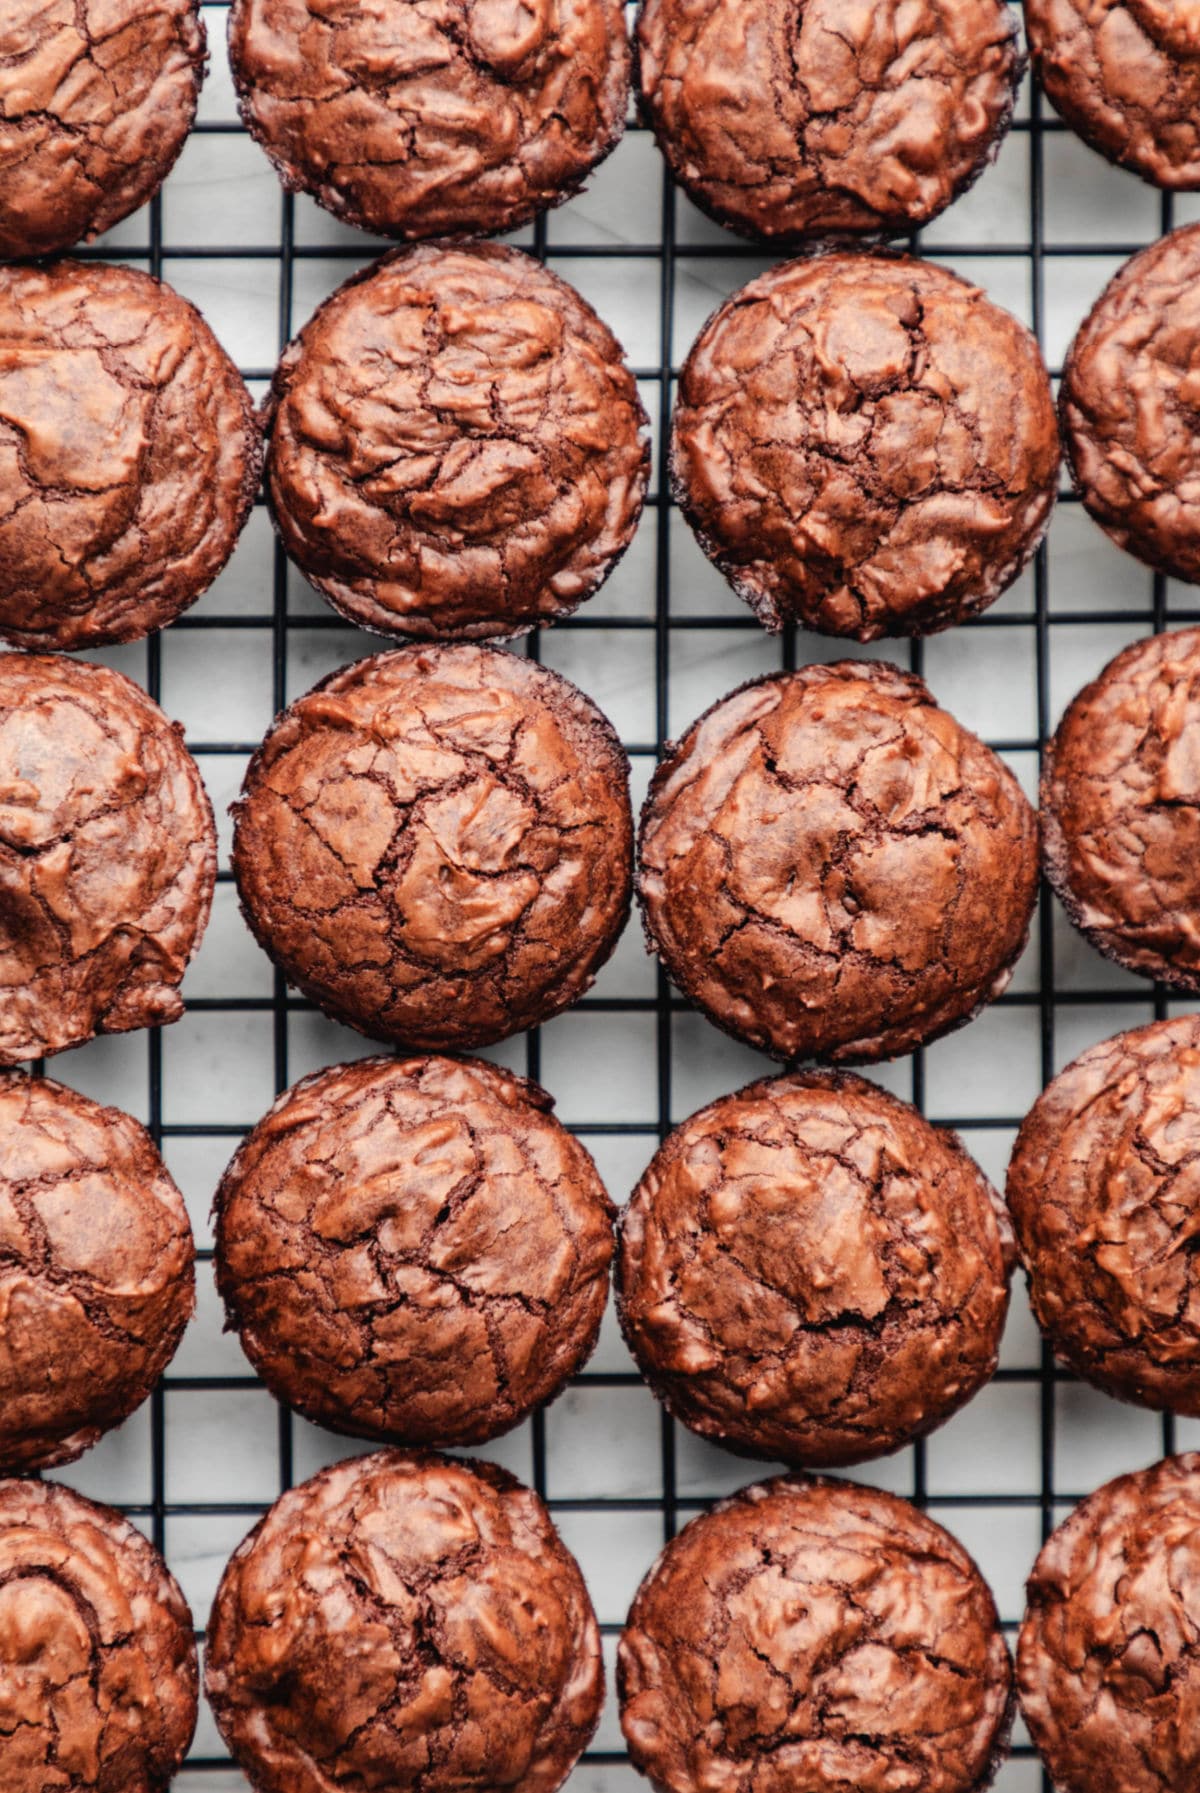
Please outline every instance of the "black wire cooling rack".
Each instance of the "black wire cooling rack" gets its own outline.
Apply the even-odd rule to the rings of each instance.
[[[1200,618],[1200,608],[1177,604],[1166,580],[1130,569],[1129,588],[1142,602],[1090,606],[1064,590],[1044,546],[1034,565],[1028,606],[993,610],[963,629],[980,682],[992,677],[991,630],[1021,631],[1035,686],[1035,731],[990,741],[999,752],[1032,764],[1056,719],[1051,697],[1052,656],[1063,632],[1117,626],[1131,633]],[[666,440],[674,374],[690,344],[679,339],[675,287],[690,258],[746,263],[744,273],[731,268],[731,288],[762,264],[762,253],[730,237],[697,239],[679,229],[685,203],[664,177],[659,232],[651,241],[613,242],[540,221],[522,241],[537,256],[579,264],[614,256],[654,268],[660,358],[635,370],[653,411],[659,445]],[[671,504],[664,457],[660,452],[642,529],[652,538],[653,614],[603,614],[602,597],[554,632],[640,631],[653,655],[653,738],[626,741],[632,759],[646,769],[667,737],[673,658],[680,631],[759,632],[749,612],[697,613],[672,585]],[[1028,1426],[1036,1425],[1038,1472],[1027,1487],[942,1492],[930,1482],[927,1445],[917,1444],[906,1459],[912,1475],[893,1484],[955,1529],[973,1508],[997,1515],[1008,1509],[1028,1509],[1044,1538],[1072,1502],[1087,1492],[1056,1450],[1056,1402],[1066,1378],[1043,1348],[1039,1360],[1001,1368],[997,1381],[1024,1384],[1029,1392]],[[1142,241],[1089,243],[1054,241],[1047,223],[1046,144],[1063,129],[1034,89],[1012,129],[1029,140],[1024,234],[1006,243],[952,238],[943,222],[931,249],[914,236],[912,248],[941,260],[967,256],[986,282],[988,261],[1022,264],[1026,271],[1031,322],[1044,342],[1048,302],[1061,258],[1118,260],[1144,246]],[[263,262],[278,281],[277,339],[281,349],[305,318],[294,309],[298,272],[310,257],[344,264],[345,274],[378,252],[367,240],[314,244],[298,240],[295,200],[280,194],[274,240],[218,244],[177,239],[165,231],[162,197],[148,208],[148,237],[142,246],[101,246],[83,253],[126,260],[172,280],[173,262],[214,263]],[[997,1006],[1022,1010],[1037,1033],[1036,1055],[1041,1083],[1058,1068],[1058,1013],[1062,1002],[1097,1011],[1094,1038],[1167,1011],[1167,995],[1127,981],[1106,987],[1099,960],[1091,964],[1091,979],[1056,982],[1056,932],[1060,948],[1065,933],[1043,888],[1032,972]],[[339,618],[295,607],[296,582],[277,543],[273,549],[272,606],[260,614],[228,613],[207,602],[145,645],[145,662],[131,667],[157,699],[164,696],[164,653],[184,655],[201,631],[226,631],[233,643],[270,636],[270,708],[283,708],[296,671],[289,652],[297,631],[346,630]],[[148,1498],[124,1504],[170,1556],[173,1521],[223,1517],[250,1525],[263,1509],[263,1500],[240,1500],[215,1461],[207,1483],[213,1499],[170,1498],[168,1403],[189,1392],[223,1396],[257,1386],[246,1365],[245,1375],[168,1375],[150,1402]],[[659,970],[653,995],[588,997],[582,1013],[640,1015],[655,1037],[655,1085],[647,1119],[580,1121],[576,1129],[594,1148],[611,1135],[641,1137],[645,1161],[681,1111],[675,1092],[679,1020],[689,1012]],[[679,1484],[677,1428],[663,1415],[658,1423],[657,1493],[555,1497],[546,1416],[538,1415],[531,1423],[532,1480],[564,1526],[574,1514],[607,1514],[618,1528],[623,1514],[657,1515],[664,1540],[710,1496]],[[269,1021],[271,1081],[278,1092],[297,1076],[290,1023],[312,1006],[291,995],[277,973],[271,994],[191,998],[189,1013],[230,1018],[254,1013]],[[245,1127],[213,1119],[174,1119],[163,1093],[171,1075],[161,1032],[144,1035],[149,1080],[144,1113],[169,1162],[176,1145],[227,1138],[229,1154]],[[191,741],[208,781],[254,751],[258,738]],[[275,1439],[263,1438],[260,1449],[277,1454],[279,1489],[289,1487],[298,1471],[293,1415],[280,1408]],[[183,1771],[189,1785],[235,1787],[209,1733]],[[944,1102],[935,1118],[952,1123],[976,1139],[1015,1129],[1021,1113],[947,1113]],[[608,1787],[623,1777],[619,1748],[589,1751],[580,1773],[590,1787]],[[525,1070],[555,1089],[554,1057],[537,1030],[523,1040]],[[1040,1784],[1031,1749],[1022,1736],[1001,1787],[1030,1789]],[[579,1389],[640,1387],[631,1369],[590,1370],[578,1379]],[[816,650],[812,639],[788,631],[778,641],[781,663],[789,668]],[[225,0],[206,6],[214,62],[224,56]],[[917,1053],[911,1063],[911,1098],[926,1106],[926,1054]],[[1156,1422],[1151,1455],[1175,1449],[1176,1427],[1170,1416]],[[240,133],[236,120],[201,119],[198,135]],[[920,642],[904,646],[902,656],[916,673],[925,670],[926,653]],[[362,634],[343,657],[370,653],[388,644]],[[1165,196],[1157,204],[1159,230],[1174,223],[1173,201]],[[270,379],[270,366],[247,366],[241,371],[254,383]],[[602,1611],[610,1650],[620,1614]],[[1010,1631],[1021,1614],[1011,1603],[1001,1614]],[[526,651],[539,656],[546,639],[533,635]],[[72,1061],[50,1067],[72,1082]],[[88,1488],[86,1458],[77,1479]],[[1145,1434],[1132,1456],[1146,1456]],[[617,1741],[611,1723],[600,1738]],[[1111,1423],[1105,1406],[1096,1424]],[[718,655],[726,633],[713,637]],[[734,1480],[752,1479],[752,1465]],[[970,726],[971,713],[954,704]]]

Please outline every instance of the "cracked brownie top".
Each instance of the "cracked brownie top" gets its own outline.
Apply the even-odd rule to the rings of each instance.
[[[463,646],[404,650],[372,657],[331,676],[280,716],[251,764],[235,815],[234,868],[248,922],[289,978],[336,1018],[370,1035],[433,1048],[479,1046],[548,1019],[582,995],[612,950],[628,916],[633,849],[627,761],[611,725],[570,682],[535,663],[494,648]]]
[[[1100,952],[1132,972],[1196,991],[1200,984],[1200,629],[1190,628],[1139,640],[1121,652],[1070,704],[1043,759],[1041,798],[1047,876],[1073,922]]]
[[[286,186],[311,193],[327,210],[364,229],[404,239],[509,231],[571,195],[622,136],[628,95],[630,55],[621,0],[396,0],[387,6],[364,6],[357,0],[234,0],[229,27],[230,56],[245,123],[270,157]]]
[[[173,1355],[194,1308],[193,1239],[184,1203],[148,1133],[134,1119],[49,1080],[10,1074],[0,1077],[0,1466],[22,1472],[70,1462],[141,1405]]]
[[[237,1151],[216,1198],[217,1281],[232,1325],[272,1392],[319,1424],[356,1434],[411,1444],[473,1445],[507,1430],[556,1393],[592,1354],[607,1297],[612,1244],[611,1206],[589,1154],[552,1116],[552,1099],[535,1084],[479,1061],[380,1058],[336,1067],[306,1079],[282,1096]]]
[[[100,665],[44,655],[2,654],[0,658],[0,1063],[9,1065],[83,1043],[99,1032],[117,1032],[174,1021],[184,1012],[178,987],[207,922],[216,872],[216,837],[212,814],[197,766],[183,745],[182,732],[131,679]]]
[[[638,1591],[618,1652],[622,1725],[634,1762],[663,1793],[777,1793],[852,1787],[858,1793],[974,1793],[987,1786],[1008,1742],[1012,1669],[990,1593],[967,1552],[945,1530],[897,1496],[846,1483],[781,1479],[750,1487],[690,1523],[666,1548]]]
[[[1200,1019],[1190,1015],[1133,1030],[1092,1047],[1053,1080],[1022,1124],[1009,1170],[1007,1193],[1035,1314],[1056,1351],[1071,1367],[1115,1396],[1200,1416],[1200,1279],[1195,1248],[1200,1237]]]
[[[225,565],[249,514],[259,482],[262,441],[250,398],[240,375],[194,307],[149,274],[117,266],[63,261],[45,267],[0,265],[0,636],[22,647],[80,648],[133,640],[165,625],[198,598]]]
[[[641,819],[639,890],[647,932],[673,979],[719,1026],[780,1058],[813,1056],[860,1063],[897,1056],[963,1023],[1005,987],[1027,937],[1038,880],[1038,820],[1013,776],[995,754],[935,704],[923,682],[884,663],[842,662],[764,678],[723,698],[671,749],[655,775]]]
[[[0,257],[45,256],[109,229],[153,196],[178,156],[193,121],[205,64],[205,36],[198,0],[5,0],[0,13]]]
[[[0,1785],[14,1793],[165,1793],[191,1744],[197,1713],[197,1664],[191,1614],[163,1559],[140,1532],[118,1513],[54,1484],[10,1479],[0,1482]]]
[[[537,1495],[491,1464],[386,1452],[334,1466],[282,1496],[229,1561],[213,1607],[206,1656],[206,1689],[222,1735],[260,1793],[333,1793],[349,1784],[452,1793],[512,1788],[524,1793],[555,1793],[595,1730],[604,1692],[599,1633],[582,1578]]]
[[[631,540],[640,516],[649,469],[648,423],[635,384],[613,335],[577,293],[528,255],[498,246],[425,246],[385,260],[357,275],[328,299],[285,353],[274,383],[266,489],[287,552],[328,600],[349,619],[382,633],[429,638],[507,637],[570,613],[602,583]]]
[[[779,265],[734,294],[705,325],[682,370],[672,424],[671,467],[676,495],[703,548],[769,629],[793,620],[817,631],[860,639],[937,632],[985,608],[1016,578],[1046,531],[1056,491],[1060,446],[1049,379],[1035,339],[1018,320],[947,270],[907,258],[837,254]]]
[[[1014,16],[999,0],[715,0],[646,0],[636,29],[642,102],[671,170],[696,202],[721,222],[752,235],[789,240],[851,234],[898,235],[931,220],[977,177],[1004,138],[1023,66]]]
[[[707,1106],[675,1129],[653,1160],[621,1218],[616,1282],[621,1327],[643,1374],[677,1419],[729,1448],[784,1462],[826,1466],[852,1463],[896,1448],[942,1423],[985,1383],[994,1371],[1008,1303],[1010,1230],[995,1193],[952,1133],[933,1127],[912,1107],[853,1075],[810,1072],[753,1085]]]
[[[1200,1775],[1200,1744],[1195,1721],[1200,1671],[1200,1455],[1174,1457],[1109,1483],[1079,1504],[1043,1547],[1027,1585],[1028,1606],[1018,1641],[1017,1670],[1022,1713],[1059,1793],[1179,1793]]]

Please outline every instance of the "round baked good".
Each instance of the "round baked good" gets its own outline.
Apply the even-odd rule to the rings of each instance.
[[[231,555],[259,485],[262,437],[242,378],[194,307],[150,275],[123,267],[65,261],[46,266],[0,266],[0,637],[21,647],[86,648],[138,639],[170,622],[207,588]]]
[[[630,78],[630,54],[621,0],[540,0],[528,7],[474,0],[454,11],[406,4],[366,7],[350,0],[317,6],[310,0],[234,0],[229,23],[229,52],[243,119],[289,190],[305,191],[343,221],[380,234],[407,239],[509,232],[572,195],[619,140],[624,128]]]
[[[1200,1661],[1194,1645],[1200,1618],[1200,1455],[1177,1456],[1108,1483],[1076,1507],[1043,1547],[1027,1585],[1028,1604],[1016,1653],[1022,1714],[1058,1793],[1176,1793],[1195,1784],[1200,1773],[1200,1735],[1193,1720],[1200,1692]]]
[[[1034,1105],[1019,1132],[1008,1174],[1007,1195],[1036,1318],[1057,1355],[1078,1373],[1117,1398],[1200,1417],[1200,1271],[1191,1242],[1200,1232],[1200,1017],[1185,1016],[1135,1029],[1093,1046],[1058,1075]]]
[[[1028,934],[1038,881],[1038,820],[1013,776],[993,752],[935,704],[923,682],[884,663],[840,662],[754,680],[718,702],[667,752],[652,781],[641,819],[638,887],[647,935],[675,983],[718,1026],[780,1059],[812,1057],[863,1063],[902,1055],[966,1022],[1006,987]]]
[[[907,258],[838,254],[778,265],[732,296],[706,324],[683,365],[673,419],[670,456],[674,492],[702,547],[769,630],[794,620],[809,628],[859,640],[937,632],[984,609],[1018,576],[1045,533],[1054,504],[1060,454],[1053,398],[1037,342],[1020,322],[948,270]]]
[[[1200,582],[1200,447],[1194,415],[1200,399],[1200,377],[1192,370],[1200,358],[1200,224],[1176,231],[1135,255],[1110,282],[1075,336],[1064,369],[1059,400],[1063,434],[1075,485],[1087,510],[1116,544],[1154,568],[1185,581]]]
[[[174,1022],[184,1013],[178,987],[208,921],[216,870],[216,836],[212,810],[195,762],[183,744],[182,731],[130,678],[100,665],[44,655],[0,653],[0,1064],[11,1065],[81,1044],[96,1035]]]
[[[194,1309],[194,1243],[184,1203],[146,1129],[121,1110],[102,1106],[56,1082],[9,1073],[0,1078],[0,1467],[22,1472],[71,1462],[142,1404],[171,1359]]]
[[[645,0],[636,30],[642,104],[674,177],[705,212],[745,234],[786,241],[825,236],[902,234],[930,221],[975,180],[996,153],[1007,130],[1024,61],[1018,50],[1016,20],[1002,0],[884,0],[849,8],[840,0]]]
[[[1191,990],[1200,990],[1200,813],[1197,809],[1197,743],[1200,738],[1200,629],[1191,628],[1138,640],[1122,651],[1069,705],[1043,758],[1041,804],[1046,875],[1073,923],[1100,953],[1132,972]]]
[[[631,901],[632,827],[626,757],[610,724],[594,704],[565,679],[535,663],[490,647],[465,646],[401,650],[367,659],[329,676],[278,718],[248,769],[236,815],[233,864],[245,915],[258,941],[295,984],[330,1015],[370,1036],[425,1048],[476,1048],[542,1022],[571,1004],[589,987],[624,927]]]
[[[1038,79],[1055,109],[1093,149],[1162,189],[1200,188],[1200,17],[1194,0],[1024,0],[1025,29]]]
[[[198,1672],[191,1613],[164,1560],[142,1534],[120,1514],[54,1484],[6,1479],[0,1482],[0,1778],[6,1793],[83,1793],[165,1793],[190,1746],[196,1722]]]
[[[659,1788],[674,1793],[782,1793],[800,1788],[882,1793],[909,1787],[925,1793],[974,1793],[987,1787],[1007,1747],[1012,1705],[1010,1661],[990,1592],[968,1554],[942,1527],[894,1495],[847,1483],[781,1478],[746,1488],[690,1523],[667,1545],[636,1595],[619,1647],[617,1672],[622,1726],[634,1764]]]
[[[590,1155],[552,1115],[553,1099],[535,1084],[478,1060],[376,1058],[323,1070],[286,1092],[243,1142],[222,1179],[215,1206],[217,1284],[232,1328],[270,1391],[311,1420],[336,1431],[409,1444],[473,1445],[504,1433],[557,1393],[593,1351],[607,1298],[613,1210]]]
[[[573,289],[528,255],[496,245],[436,245],[393,256],[356,275],[327,300],[285,353],[275,378],[267,485],[273,515],[288,554],[336,610],[363,627],[394,636],[465,639],[510,637],[570,613],[603,582],[634,536],[649,473],[648,423],[632,376],[610,331]]]
[[[583,1579],[538,1496],[490,1463],[465,1463],[432,1455],[383,1452],[334,1466],[282,1496],[236,1551],[224,1573],[209,1622],[205,1687],[222,1736],[258,1793],[324,1793],[332,1786],[420,1787],[424,1793],[520,1788],[522,1793],[554,1793],[594,1733],[604,1693],[599,1633]]]
[[[740,1453],[801,1465],[840,1466],[892,1451],[933,1430],[973,1396],[994,1372],[1008,1304],[1011,1232],[997,1196],[953,1133],[930,1125],[915,1108],[851,1074],[809,1072],[757,1083],[708,1105],[673,1131],[653,1159],[620,1219],[616,1280],[621,1329],[643,1376],[672,1414],[701,1435]]]
[[[206,61],[206,40],[198,0],[104,0],[104,5],[79,5],[73,0],[6,0],[0,15],[0,257],[44,256],[92,238],[121,221],[155,194],[178,157],[193,121]]]

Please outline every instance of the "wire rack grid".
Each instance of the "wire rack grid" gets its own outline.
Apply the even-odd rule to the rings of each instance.
[[[208,1206],[225,1159],[278,1092],[313,1068],[375,1049],[296,998],[255,947],[236,912],[223,813],[271,716],[328,670],[385,645],[334,618],[288,567],[260,504],[228,569],[197,607],[160,638],[94,656],[133,675],[185,725],[222,821],[222,862],[210,933],[185,985],[188,1015],[172,1029],[94,1042],[51,1067],[68,1082],[145,1119],[185,1192],[204,1260],[211,1258]],[[670,184],[649,134],[634,125],[586,194],[510,239],[548,261],[593,302],[626,345],[653,422],[656,466],[642,529],[620,569],[581,614],[523,647],[583,685],[613,717],[631,755],[637,803],[662,744],[724,690],[761,671],[845,655],[846,645],[790,632],[769,639],[706,564],[672,506],[662,452],[677,367],[708,312],[772,259],[706,222]],[[1108,1476],[1200,1440],[1200,1425],[1121,1408],[1060,1372],[1040,1344],[1019,1288],[996,1382],[933,1439],[853,1474],[911,1497],[956,1531],[982,1562],[1010,1633],[1020,1618],[1022,1581],[1042,1540],[1074,1501]],[[259,394],[278,352],[326,293],[383,247],[280,192],[267,162],[239,125],[224,52],[227,0],[204,7],[213,62],[195,131],[159,199],[84,253],[148,268],[197,301]],[[201,1264],[199,1313],[173,1366],[145,1409],[60,1478],[127,1511],[168,1555],[202,1626],[224,1558],[280,1489],[354,1448],[275,1407],[221,1326],[208,1263]],[[1033,796],[1040,749],[1069,696],[1130,638],[1200,616],[1194,595],[1119,555],[1064,492],[1048,543],[1020,582],[983,618],[931,641],[864,649],[924,673],[938,697],[1003,754]],[[1162,232],[1200,214],[1200,201],[1164,198],[1100,161],[1065,131],[1028,81],[997,166],[911,246],[975,279],[1034,327],[1056,375],[1071,333],[1119,262]],[[542,1492],[590,1581],[610,1663],[623,1612],[657,1549],[690,1514],[751,1478],[754,1468],[698,1441],[663,1416],[634,1373],[609,1313],[595,1360],[557,1404],[485,1452]],[[635,922],[591,995],[573,1012],[489,1055],[546,1083],[621,1202],[668,1128],[705,1101],[771,1068],[691,1013],[643,953]],[[1072,934],[1043,889],[1034,938],[1008,993],[965,1032],[871,1075],[959,1132],[997,1182],[1020,1118],[1053,1071],[1095,1039],[1188,1006],[1106,965]],[[622,1749],[611,1690],[599,1736],[573,1777],[573,1793],[627,1793],[637,1783]],[[191,1793],[230,1793],[245,1787],[206,1715],[181,1780]],[[1031,1793],[1046,1783],[1021,1731],[999,1793]]]

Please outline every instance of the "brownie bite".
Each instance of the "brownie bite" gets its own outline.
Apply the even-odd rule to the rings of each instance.
[[[51,656],[0,653],[0,1065],[12,1065],[83,1043],[96,1035],[173,1022],[184,1012],[178,988],[208,920],[216,870],[216,835],[211,809],[195,762],[183,745],[182,731],[132,680],[103,666]]]
[[[0,13],[0,258],[44,256],[93,238],[122,220],[156,194],[183,146],[194,117],[207,58],[199,0],[5,0]]]
[[[987,608],[1020,573],[1044,535],[1054,503],[1060,454],[1052,393],[1037,341],[1019,321],[948,270],[908,258],[837,254],[778,265],[736,293],[707,322],[683,366],[673,418],[670,455],[674,492],[703,549],[768,629],[793,621],[811,629],[859,640],[934,633]]]
[[[1192,1242],[1200,1235],[1200,1177],[1196,1166],[1200,1135],[1200,1016],[1183,1016],[1126,1032],[1090,1048],[1058,1075],[1040,1097],[1021,1127],[1008,1172],[1007,1195],[1035,1314],[1055,1353],[1077,1372],[1116,1397],[1200,1417],[1200,1272]]]
[[[997,1196],[953,1133],[933,1126],[912,1107],[852,1074],[810,1072],[757,1083],[708,1105],[674,1130],[655,1156],[621,1217],[616,1275],[621,1329],[643,1375],[676,1419],[728,1449],[799,1465],[842,1466],[895,1450],[950,1418],[993,1374],[1008,1304],[1011,1233]]]
[[[244,912],[254,934],[292,981],[334,1018],[375,1037],[427,1048],[475,1048],[544,1021],[579,998],[610,954],[628,916],[632,865],[632,828],[626,756],[603,713],[567,680],[531,661],[493,648],[464,646],[404,650],[364,660],[327,678],[278,718],[248,770],[236,817],[233,863]]]
[[[923,682],[884,663],[840,662],[754,680],[718,702],[669,750],[654,777],[641,820],[638,888],[647,935],[675,983],[717,1026],[781,1059],[809,1057],[864,1063],[902,1055],[964,1023],[1005,988],[1028,935],[1038,881],[1038,819],[1010,771],[995,754],[934,702]]]
[[[838,0],[645,0],[636,29],[642,105],[674,177],[705,212],[742,233],[787,242],[817,237],[903,234],[928,222],[974,181],[996,152],[1007,130],[1024,61],[1018,51],[1016,19],[1003,0],[878,0],[852,8]]]
[[[1194,1719],[1200,1692],[1200,1661],[1194,1644],[1200,1617],[1200,1455],[1177,1456],[1110,1482],[1079,1504],[1043,1547],[1027,1585],[1028,1604],[1018,1643],[1017,1671],[1022,1713],[1057,1793],[1181,1793],[1200,1777],[1200,1737]]]
[[[1025,27],[1036,74],[1055,109],[1092,148],[1162,189],[1200,188],[1200,16],[1193,0],[1024,0]]]
[[[55,1082],[8,1073],[0,1077],[0,1442],[0,1469],[25,1472],[71,1462],[141,1405],[170,1361],[194,1309],[193,1238],[183,1201],[146,1129],[121,1110],[103,1106]]]
[[[198,1673],[191,1612],[160,1554],[125,1517],[59,1486],[27,1480],[0,1480],[0,1782],[7,1793],[83,1793],[166,1793],[190,1746],[196,1722]]]
[[[495,245],[431,245],[386,259],[355,275],[322,306],[284,354],[274,382],[266,492],[287,553],[328,601],[352,622],[384,634],[431,639],[507,638],[570,613],[601,584],[632,539],[640,515],[649,471],[648,422],[632,375],[611,332],[575,291],[529,255]]]
[[[1132,257],[1111,281],[1076,334],[1064,368],[1059,400],[1063,435],[1075,484],[1086,509],[1117,545],[1155,569],[1185,581],[1200,582],[1200,441],[1195,424],[1200,388],[1200,225],[1177,230]]]
[[[634,1764],[662,1793],[793,1793],[800,1788],[882,1793],[909,1787],[924,1793],[982,1793],[1006,1751],[1012,1704],[1010,1661],[990,1592],[968,1554],[942,1527],[894,1495],[846,1483],[778,1478],[744,1490],[687,1525],[667,1546],[639,1589],[620,1643],[617,1668],[622,1726]]]
[[[1200,990],[1200,812],[1195,804],[1200,776],[1200,629],[1191,628],[1138,640],[1122,651],[1069,705],[1043,758],[1041,802],[1046,874],[1073,923],[1099,952],[1131,972],[1190,990]]]
[[[287,189],[307,192],[341,220],[382,235],[406,239],[508,232],[575,193],[623,134],[628,97],[630,54],[621,0],[544,0],[526,8],[479,0],[458,8],[404,4],[370,7],[346,0],[315,7],[306,0],[234,0],[229,19],[229,53],[244,123],[266,151]]]
[[[216,1275],[230,1325],[270,1390],[316,1424],[397,1444],[478,1444],[508,1430],[557,1393],[593,1352],[606,1301],[612,1248],[612,1207],[589,1153],[552,1117],[552,1099],[534,1083],[477,1060],[377,1058],[322,1070],[285,1093],[239,1148],[222,1181],[215,1203]]]
[[[537,1495],[491,1464],[385,1452],[333,1466],[282,1496],[240,1546],[225,1570],[210,1617],[205,1687],[222,1736],[258,1793],[302,1793],[331,1786],[420,1787],[424,1793],[520,1788],[522,1793],[555,1793],[592,1736],[604,1694],[599,1632],[582,1577]]]
[[[72,649],[131,641],[162,627],[195,601],[228,561],[252,506],[260,475],[262,438],[245,383],[198,312],[167,285],[143,272],[106,264],[63,261],[48,266],[0,265],[0,637],[20,647]]]

